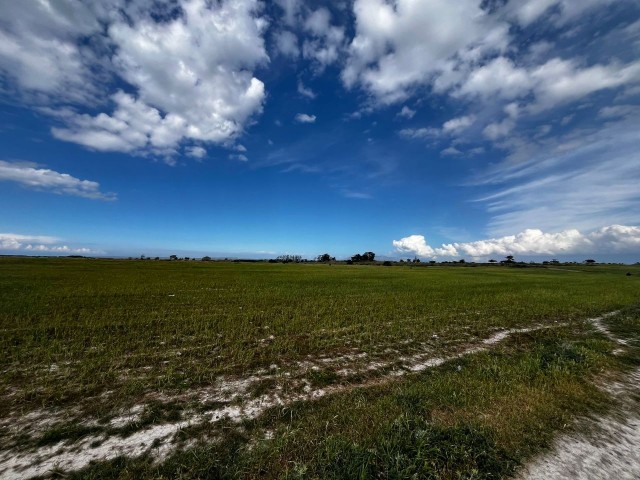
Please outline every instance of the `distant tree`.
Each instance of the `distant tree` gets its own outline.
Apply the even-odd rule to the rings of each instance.
[[[156,260],[156,261],[160,260],[160,257],[155,257],[154,260]]]
[[[302,257],[299,255],[292,255],[286,254],[288,255],[282,255],[277,257],[276,260],[283,263],[299,263],[302,261]]]
[[[589,265],[592,265],[596,263],[597,262],[593,259],[588,259],[583,262]]]
[[[414,257],[413,262],[414,263],[421,263],[421,261],[418,257]]]
[[[390,261],[384,261],[383,264],[383,266],[392,266],[392,262]]]
[[[370,262],[374,261],[375,257],[375,253],[373,252],[366,252],[362,254],[356,254],[351,257],[352,262]]]
[[[170,255],[169,259],[172,260],[178,260],[178,259],[177,255]]]
[[[491,259],[490,258],[489,263],[497,263],[497,260],[493,259]]]
[[[430,259],[429,264],[433,265],[437,263],[435,260],[431,260]]]
[[[465,259],[460,259],[458,263],[462,264],[466,263]]]
[[[324,253],[324,254],[318,256],[316,259],[317,262],[326,262],[335,261],[335,257],[331,257],[328,253]]]
[[[505,258],[506,263],[513,263],[514,261],[514,256],[512,255],[507,255]]]
[[[207,256],[205,256],[201,258],[201,261],[211,261],[211,257]]]

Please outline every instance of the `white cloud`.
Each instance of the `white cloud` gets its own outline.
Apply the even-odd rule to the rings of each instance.
[[[574,119],[575,115],[576,114],[571,114],[564,116],[561,120],[561,125],[564,126],[568,125]]]
[[[414,254],[421,257],[458,257],[467,256],[477,258],[493,256],[520,255],[543,255],[613,253],[640,253],[640,227],[634,226],[610,225],[586,234],[582,233],[576,229],[565,230],[557,233],[546,233],[538,229],[527,229],[519,234],[471,242],[444,244],[436,248],[430,246],[423,235],[412,235],[392,242],[397,252]]]
[[[514,2],[510,2],[513,13],[522,26],[527,26],[536,20],[553,6],[559,3],[558,0],[515,0]]]
[[[404,137],[414,139],[435,138],[441,135],[441,131],[439,129],[431,127],[424,127],[415,129],[413,128],[408,128],[400,130],[399,134]]]
[[[402,107],[401,111],[397,114],[399,117],[403,117],[409,119],[413,118],[413,117],[416,113],[416,111],[411,109],[406,105]]]
[[[286,30],[275,33],[274,37],[276,49],[279,53],[286,57],[289,57],[295,59],[299,57],[300,53],[300,49],[298,45],[298,39],[296,35],[289,31]]]
[[[592,230],[605,223],[627,224],[640,224],[640,213],[637,208],[640,197],[640,154],[637,147],[637,122],[631,117],[625,121],[583,130],[574,129],[565,134],[533,140],[528,136],[524,140],[516,136],[505,140],[506,148],[513,148],[513,158],[508,158],[506,162],[494,166],[474,183],[494,191],[478,200],[487,210],[491,217],[488,226],[492,235],[503,235],[510,232],[523,230],[533,225],[545,231],[561,231],[569,224],[581,230]]]
[[[311,88],[305,87],[301,80],[300,82],[299,80],[297,88],[299,94],[308,98],[313,99],[317,96],[316,95]]]
[[[541,254],[547,254],[551,255],[563,253],[575,253],[589,246],[588,240],[577,230],[573,229],[555,233],[545,233],[538,229],[527,229],[516,235],[508,236],[466,243],[454,243],[454,247],[463,254],[475,257],[482,257],[492,255]]]
[[[337,61],[344,47],[345,38],[344,29],[341,27],[331,25],[331,14],[328,9],[321,7],[314,11],[309,15],[304,23],[304,28],[311,36],[304,41],[302,51],[303,57],[312,61],[315,63],[315,69],[319,72],[323,71],[327,66]]]
[[[349,55],[342,73],[343,82],[348,87],[360,84],[381,103],[393,103],[406,98],[413,87],[428,84],[447,69],[452,74],[458,61],[474,61],[491,51],[502,51],[508,45],[508,24],[483,11],[478,0],[461,0],[454,2],[446,0],[399,0],[392,5],[383,0],[356,0],[353,7],[356,23],[356,34],[349,46]]]
[[[302,0],[275,0],[275,2],[284,12],[284,19],[286,24],[292,26],[298,21],[298,17],[302,6]]]
[[[640,227],[632,226],[613,225],[611,226],[602,228],[590,234],[589,239],[593,244],[598,245],[601,251],[624,252],[630,252],[635,253],[640,252]]]
[[[58,237],[44,236],[25,235],[10,233],[0,233],[0,250],[10,251],[22,253],[31,253],[40,254],[45,253],[90,255],[91,254],[103,254],[103,251],[82,247],[71,247],[60,242],[64,241]]]
[[[441,155],[446,156],[459,156],[463,154],[460,150],[453,146],[449,146],[449,147],[441,151]]]
[[[536,98],[530,107],[533,112],[537,112],[580,99],[592,93],[602,90],[640,83],[640,60],[627,64],[611,63],[607,65],[597,64],[585,67],[581,66],[576,60],[555,58],[549,60],[543,64],[531,67],[520,67],[515,65],[513,61],[504,57],[498,57],[472,71],[463,83],[453,91],[453,95],[475,97],[487,100],[492,97],[508,100],[525,97],[531,94]]]
[[[599,111],[598,116],[605,118],[616,118],[627,117],[634,114],[640,114],[640,106],[636,105],[617,105],[611,106],[604,107]]]
[[[359,192],[347,190],[345,190],[341,193],[347,198],[363,200],[368,200],[374,198],[371,194],[363,192]]]
[[[474,115],[465,116],[454,118],[444,123],[442,129],[444,133],[450,133],[455,134],[460,132],[466,129],[474,123],[475,119]]]
[[[510,118],[507,118],[500,122],[495,122],[488,125],[484,128],[483,133],[484,136],[492,140],[496,140],[503,137],[507,135],[512,131],[515,126],[515,122]]]
[[[297,113],[295,117],[295,121],[299,123],[315,123],[316,119],[316,116],[303,113]]]
[[[570,0],[511,0],[507,6],[507,10],[522,26],[526,27],[547,14],[553,13],[552,20],[556,25],[560,25],[572,21],[584,13],[596,7],[602,7],[619,0],[582,0],[578,1]]]
[[[485,98],[496,95],[504,99],[512,99],[521,96],[527,92],[532,88],[533,83],[529,73],[524,69],[516,67],[512,60],[502,57],[497,57],[484,65],[472,71],[466,80],[455,93],[459,95],[479,96]]]
[[[428,245],[424,236],[420,235],[411,235],[398,240],[393,240],[393,245],[399,253],[407,253],[416,255],[420,257],[428,257],[432,258],[440,256],[458,256],[457,251],[450,245],[443,245],[439,248],[434,248]]]
[[[248,157],[246,155],[242,154],[230,154],[229,157],[229,159],[243,162],[247,162],[248,161]]]
[[[1,9],[0,40],[0,67],[24,94],[31,95],[41,94],[52,95],[59,99],[75,101],[88,101],[91,94],[95,94],[97,89],[93,88],[95,75],[90,66],[95,60],[90,50],[79,48],[77,42],[78,37],[98,34],[100,25],[91,7],[72,0],[43,0],[38,2],[3,2]]]
[[[77,196],[91,199],[108,200],[115,200],[117,196],[113,193],[105,193],[101,192],[99,183],[87,180],[81,180],[65,173],[60,173],[50,169],[38,168],[34,164],[28,163],[7,162],[0,160],[0,181],[12,181],[29,188],[59,194]]]
[[[570,102],[601,90],[615,88],[623,85],[640,83],[640,61],[633,62],[626,65],[615,63],[604,65],[597,64],[587,67],[581,68],[576,61],[555,58],[531,71],[531,77],[536,83],[535,93],[537,102],[533,109],[540,110],[553,107],[561,103]]]
[[[316,35],[321,36],[325,34],[329,30],[331,21],[331,14],[327,8],[321,7],[311,13],[308,17],[305,22],[305,28]]]
[[[252,74],[253,70],[268,61],[262,37],[268,23],[261,15],[262,4],[256,0],[224,0],[220,2],[201,0],[182,0],[173,15],[168,14],[177,5],[152,2],[120,4],[119,0],[87,7],[65,0],[58,2],[43,0],[39,2],[11,2],[11,8],[24,21],[1,35],[12,37],[0,43],[0,68],[8,72],[22,90],[35,90],[52,95],[56,102],[70,98],[59,91],[75,92],[75,102],[85,106],[83,99],[113,83],[96,78],[96,71],[103,71],[128,83],[127,93],[120,91],[104,96],[112,101],[113,110],[93,116],[77,114],[68,109],[59,111],[58,119],[65,125],[52,130],[57,138],[78,143],[93,149],[142,153],[171,153],[184,141],[224,143],[238,136],[252,116],[260,112],[265,97],[264,84]],[[165,17],[161,22],[149,13],[158,8]],[[13,44],[29,49],[29,55],[14,49]],[[32,42],[40,42],[48,49],[31,46]],[[65,52],[66,56],[49,51],[53,48]],[[23,27],[19,38],[14,32]],[[127,10],[127,16],[120,13],[122,9]]]
[[[202,147],[198,146],[190,146],[185,149],[185,153],[189,156],[195,158],[200,159],[204,158],[207,154],[207,150]]]

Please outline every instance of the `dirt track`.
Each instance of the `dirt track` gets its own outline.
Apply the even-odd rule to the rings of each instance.
[[[232,405],[223,406],[204,412],[200,412],[178,422],[154,425],[144,428],[125,438],[115,435],[106,437],[102,434],[83,438],[71,444],[60,443],[34,450],[7,450],[0,452],[0,479],[28,478],[49,473],[52,469],[61,468],[67,471],[76,471],[95,461],[107,460],[120,455],[134,457],[148,453],[159,462],[177,447],[173,439],[181,429],[199,422],[216,422],[226,419],[234,421],[257,417],[270,408],[289,404],[296,401],[309,401],[349,389],[387,382],[399,377],[437,366],[464,356],[487,350],[514,334],[535,330],[558,327],[563,324],[555,324],[522,329],[500,330],[489,337],[475,342],[449,355],[434,356],[430,349],[385,361],[356,355],[317,359],[316,363],[304,362],[299,364],[289,372],[270,373],[265,371],[240,379],[221,378],[216,386],[194,393],[202,403],[214,400],[221,402],[237,401]],[[590,433],[560,436],[550,452],[537,458],[520,472],[519,479],[592,479],[596,478],[627,479],[640,479],[640,368],[629,377],[602,386],[621,403],[617,413],[601,418],[582,419],[577,422],[575,431]],[[322,389],[312,389],[304,377],[305,373],[318,367],[315,363],[340,365],[339,374],[347,377],[364,372],[379,372],[363,382],[329,386]],[[246,392],[252,384],[277,375],[287,377],[289,382],[300,387],[295,393],[284,393],[280,388],[255,398],[244,399]],[[597,330],[623,346],[625,342],[612,336],[601,321],[613,313],[589,320]],[[139,412],[130,411],[110,422],[114,425],[134,421]],[[27,418],[14,418],[13,427],[25,431]],[[388,370],[393,363],[403,368]],[[35,423],[41,423],[43,419],[38,417]]]
[[[521,472],[519,480],[567,479],[578,480],[608,479],[613,480],[640,480],[640,405],[638,398],[640,391],[640,368],[631,375],[622,381],[606,387],[621,403],[620,409],[614,414],[599,418],[582,418],[577,424],[577,431],[585,433],[564,435],[556,440],[551,451],[538,457]]]

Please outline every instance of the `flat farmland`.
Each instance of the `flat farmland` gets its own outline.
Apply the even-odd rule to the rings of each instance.
[[[501,478],[519,474],[522,465],[547,448],[559,432],[576,427],[579,416],[608,413],[617,403],[603,385],[632,373],[640,364],[640,268],[636,266],[565,266],[556,268],[495,266],[287,264],[181,261],[143,261],[9,257],[0,259],[0,479],[64,474],[68,478]]]

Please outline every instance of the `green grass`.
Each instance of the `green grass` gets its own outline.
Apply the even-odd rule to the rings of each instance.
[[[188,396],[193,390],[212,385],[222,375],[243,375],[324,356],[336,357],[357,351],[380,356],[391,347],[397,357],[428,345],[445,350],[490,335],[495,329],[567,323],[564,327],[516,335],[487,352],[468,356],[422,373],[365,388],[347,388],[320,400],[279,407],[239,426],[198,424],[181,431],[183,440],[198,439],[202,441],[155,466],[148,457],[103,462],[69,478],[213,478],[499,478],[509,474],[525,459],[548,446],[554,433],[570,424],[577,414],[605,409],[611,402],[592,384],[595,377],[637,366],[640,331],[640,309],[626,307],[640,303],[640,268],[611,266],[577,267],[561,270],[540,268],[322,265],[0,258],[0,417],[45,408],[76,412],[68,422],[53,425],[34,440],[22,439],[40,446],[75,440],[100,431],[123,437],[146,426],[181,419],[184,411],[204,408]],[[151,400],[135,423],[110,432],[106,427],[78,425],[74,417],[108,418],[121,409],[158,396],[172,401]],[[618,358],[610,353],[617,346],[580,321],[622,307],[625,313],[609,321],[613,333],[632,340],[629,350]],[[305,378],[314,389],[346,383],[331,367],[309,371]],[[256,397],[286,383],[271,377],[257,383],[247,396]],[[274,433],[273,440],[263,440],[266,431]]]

